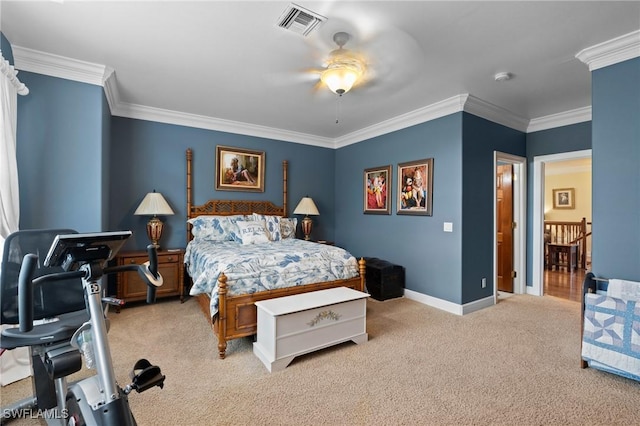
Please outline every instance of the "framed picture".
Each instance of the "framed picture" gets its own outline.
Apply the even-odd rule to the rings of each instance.
[[[398,164],[398,173],[397,214],[418,215],[432,216],[433,186],[433,158],[427,159]]]
[[[376,167],[364,170],[364,214],[384,214],[389,215],[391,211],[391,186],[392,184],[391,165],[386,166]]]
[[[216,167],[215,190],[243,191],[264,192],[265,160],[265,153],[263,152],[231,147],[216,146]]]
[[[564,188],[562,189],[553,189],[553,209],[575,209],[575,193],[574,188]]]

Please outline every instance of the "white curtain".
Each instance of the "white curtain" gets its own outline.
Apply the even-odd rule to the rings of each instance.
[[[0,260],[5,238],[18,229],[19,221],[19,194],[16,149],[17,100],[17,94],[26,95],[29,89],[17,79],[17,72],[0,53]],[[29,376],[31,372],[29,354],[28,349],[22,348],[4,352],[0,357],[0,385],[5,385]]]

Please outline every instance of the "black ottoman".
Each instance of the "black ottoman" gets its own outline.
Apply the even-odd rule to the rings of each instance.
[[[405,271],[403,267],[381,259],[372,257],[365,257],[366,265],[366,273],[365,277],[367,292],[375,299],[381,301],[398,297],[402,297],[404,293],[405,279]]]

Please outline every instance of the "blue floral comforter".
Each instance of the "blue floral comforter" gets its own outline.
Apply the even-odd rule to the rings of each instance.
[[[222,271],[227,277],[228,296],[249,294],[267,290],[327,281],[352,278],[358,275],[358,265],[356,259],[348,252],[341,248],[297,239],[289,239],[261,244],[243,245],[233,241],[218,242],[201,239],[194,239],[187,246],[185,257],[186,268],[193,281],[189,295],[210,294],[210,311],[212,316],[218,312],[218,276]]]

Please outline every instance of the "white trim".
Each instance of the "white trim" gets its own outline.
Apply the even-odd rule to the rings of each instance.
[[[544,207],[544,186],[545,174],[544,167],[545,163],[575,159],[586,158],[591,158],[592,154],[592,149],[584,150],[547,155],[537,156],[533,158],[533,198],[532,221],[532,286],[526,288],[528,293],[533,295],[542,296],[544,292],[543,280],[544,258],[543,235]]]
[[[527,170],[526,166],[527,162],[526,158],[498,151],[494,151],[494,172],[493,176],[497,176],[497,170],[498,162],[508,163],[514,165],[513,176],[513,194],[514,220],[516,227],[513,237],[513,266],[516,273],[514,280],[514,294],[527,294],[526,277],[527,273],[526,264],[526,246],[527,241],[526,234],[527,224],[526,220],[527,214],[526,204],[527,196]],[[495,201],[497,197],[497,190],[494,184],[493,197],[494,202],[493,215],[493,222],[494,226],[493,239],[493,297],[496,302],[498,298],[497,279],[497,214]]]
[[[519,116],[501,107],[497,106],[473,96],[469,95],[467,101],[464,106],[464,111],[473,114],[477,116],[519,131],[526,132],[529,121],[528,119]]]
[[[119,116],[198,128],[273,139],[330,148],[334,147],[332,139],[320,137],[308,134],[295,132],[258,125],[227,120],[151,107],[133,104],[120,103],[115,111],[111,111],[113,115]]]
[[[469,314],[494,305],[497,303],[494,298],[491,296],[476,300],[462,305],[462,315]]]
[[[103,86],[104,82],[113,71],[104,65],[83,61],[26,48],[18,46],[13,46],[12,49],[16,68],[26,71],[96,85]]]
[[[588,107],[579,108],[572,110],[537,118],[530,120],[525,133],[530,133],[538,131],[550,129],[583,122],[592,121],[592,106],[586,106]]]
[[[576,58],[588,65],[590,71],[592,71],[631,59],[640,57],[640,30],[635,31],[627,34],[584,49],[576,54]]]
[[[458,304],[410,290],[406,289],[404,291],[404,297],[411,300],[421,303],[425,305],[439,309],[453,314],[462,316],[494,305],[495,303],[493,297],[488,297],[470,302],[463,305]]]
[[[339,148],[385,134],[429,121],[462,111],[469,96],[468,94],[461,94],[452,97],[384,121],[341,137],[335,138],[335,148]]]
[[[463,306],[458,304],[441,299],[414,291],[406,289],[404,291],[404,296],[408,299],[416,301],[425,305],[429,306],[454,314],[459,315],[463,315]]]
[[[87,62],[22,47],[14,45],[13,50],[16,69],[102,86],[112,114],[117,116],[161,122],[171,124],[280,140],[336,149],[458,112],[464,111],[496,123],[527,133],[591,120],[591,106],[529,120],[469,94],[459,94],[427,106],[423,107],[334,139],[320,136],[234,121],[121,102],[114,70],[104,65]]]

